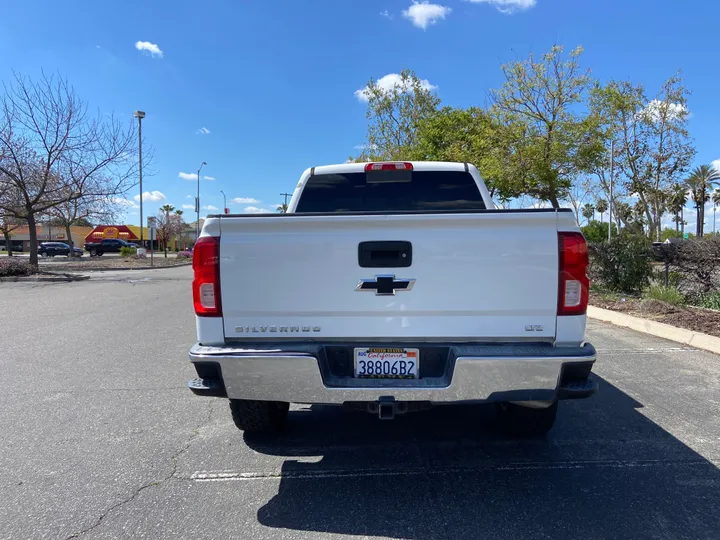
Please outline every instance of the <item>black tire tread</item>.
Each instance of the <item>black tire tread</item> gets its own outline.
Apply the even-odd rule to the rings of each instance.
[[[230,399],[230,407],[233,421],[238,429],[250,433],[271,433],[278,432],[284,427],[289,408],[289,404],[284,402]]]

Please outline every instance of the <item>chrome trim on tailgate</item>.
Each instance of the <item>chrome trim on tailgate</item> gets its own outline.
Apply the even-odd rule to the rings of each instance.
[[[196,344],[189,353],[192,362],[217,362],[220,366],[228,398],[311,403],[339,404],[350,401],[374,401],[392,396],[396,401],[427,401],[439,403],[485,401],[523,401],[532,400],[545,401],[557,398],[563,366],[568,364],[594,362],[596,356],[594,348],[590,344],[573,349],[577,354],[573,356],[564,355],[561,349],[557,349],[557,355],[536,355],[532,347],[528,347],[527,356],[520,354],[509,356],[471,356],[466,354],[474,347],[459,347],[450,384],[445,387],[428,387],[421,378],[411,387],[406,380],[402,385],[392,380],[364,380],[362,386],[344,387],[329,387],[324,384],[317,358],[307,352],[286,352],[279,349],[252,349],[233,347],[204,347]],[[518,346],[518,353],[522,352],[522,346]]]

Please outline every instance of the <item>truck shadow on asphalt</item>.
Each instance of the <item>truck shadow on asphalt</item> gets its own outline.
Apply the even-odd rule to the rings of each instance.
[[[562,403],[556,426],[544,440],[518,440],[505,437],[495,424],[493,408],[484,406],[448,406],[402,416],[388,423],[371,416],[324,406],[291,413],[287,432],[274,441],[246,435],[247,446],[261,453],[289,457],[284,463],[278,493],[257,511],[258,522],[268,527],[304,531],[414,539],[463,538],[717,538],[720,527],[720,473],[714,465],[642,414],[642,405],[599,377],[600,392],[588,400]],[[319,461],[309,462],[307,456],[323,456]]]

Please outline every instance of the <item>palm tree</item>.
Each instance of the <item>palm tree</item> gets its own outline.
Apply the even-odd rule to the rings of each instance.
[[[712,197],[712,201],[714,205],[713,208],[713,235],[717,234],[716,233],[716,209],[720,204],[720,188],[716,188],[713,193]]]
[[[603,221],[603,215],[609,208],[608,202],[603,199],[601,199],[596,202],[595,208],[600,215],[601,219],[601,224]]]
[[[586,219],[588,224],[589,224],[590,220],[593,218],[595,210],[594,206],[590,203],[586,203],[582,208],[582,214],[585,219]]]
[[[181,216],[183,215],[184,211],[179,209],[177,210],[175,210],[176,215]]]
[[[684,234],[684,208],[687,202],[687,190],[685,185],[681,184],[674,184],[670,191],[668,199],[668,209],[675,215],[674,220],[676,224],[676,232]]]
[[[277,212],[280,213],[287,213],[288,208],[288,204],[286,203],[281,204],[277,205]]]
[[[696,231],[696,235],[698,238],[703,236],[704,222],[704,208],[705,204],[709,199],[708,189],[715,187],[720,183],[720,170],[716,169],[711,165],[702,165],[694,169],[686,181],[686,185],[690,192],[692,200],[695,204],[697,216]]]

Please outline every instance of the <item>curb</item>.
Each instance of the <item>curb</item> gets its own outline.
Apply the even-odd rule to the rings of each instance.
[[[119,267],[115,268],[109,267],[97,267],[83,268],[82,270],[76,269],[71,271],[78,272],[94,272],[117,271],[149,270],[153,270],[164,269],[188,266],[191,266],[192,263],[185,263],[181,264],[161,266],[157,266],[127,267]]]
[[[75,275],[52,275],[51,277],[31,276],[22,276],[0,277],[0,282],[38,282],[43,283],[64,282],[68,282],[89,280],[91,276]]]
[[[658,322],[645,319],[588,305],[587,314],[589,318],[607,322],[643,333],[677,342],[720,355],[720,338],[706,334],[689,330]]]

